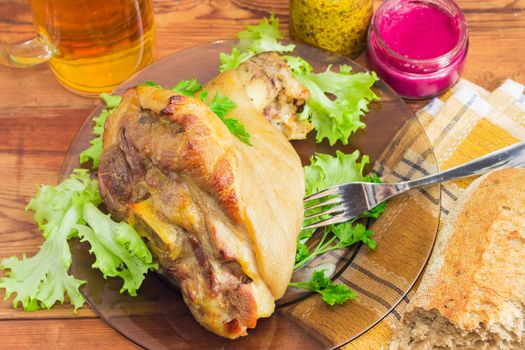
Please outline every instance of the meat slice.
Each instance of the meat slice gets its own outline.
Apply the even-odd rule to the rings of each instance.
[[[106,122],[99,173],[99,186],[106,206],[114,217],[128,221],[143,236],[162,268],[180,287],[184,300],[197,321],[214,333],[230,338],[246,335],[246,329],[255,327],[257,319],[273,314],[276,299],[284,294],[292,273],[297,235],[300,230],[303,214],[302,199],[304,191],[304,179],[299,157],[283,135],[265,117],[248,96],[242,81],[233,71],[214,79],[214,86],[208,85],[212,95],[223,80],[230,86],[222,94],[234,99],[238,106],[227,116],[237,118],[251,135],[251,146],[244,144],[232,135],[223,123],[200,99],[178,95],[170,91],[143,86],[126,91],[120,104]]]
[[[244,62],[233,72],[243,84],[246,93],[256,109],[262,112],[266,119],[286,136],[290,140],[306,139],[306,134],[314,128],[307,120],[300,121],[297,114],[302,111],[309,94],[307,90],[295,79],[286,62],[275,52],[263,52]],[[221,74],[218,80],[225,80]],[[214,85],[213,81],[207,85]]]

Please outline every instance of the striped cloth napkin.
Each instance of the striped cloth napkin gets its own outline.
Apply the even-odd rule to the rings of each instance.
[[[492,93],[466,80],[462,80],[448,92],[439,98],[435,98],[426,106],[415,114],[423,126],[432,144],[439,167],[442,171],[468,161],[525,139],[525,86],[512,80],[507,80]],[[356,350],[379,349],[387,345],[407,305],[417,286],[415,287],[387,317],[370,330],[342,348]],[[441,228],[450,215],[450,208],[465,189],[474,179],[468,178],[445,183],[441,189]]]

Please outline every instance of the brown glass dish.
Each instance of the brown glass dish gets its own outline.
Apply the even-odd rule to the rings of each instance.
[[[73,261],[72,270],[76,278],[88,281],[81,289],[89,304],[113,328],[138,345],[150,349],[328,349],[344,344],[361,335],[387,315],[401,300],[412,287],[425,265],[432,249],[439,221],[440,205],[439,185],[391,200],[383,216],[372,225],[378,245],[374,252],[357,245],[349,250],[336,251],[311,263],[312,266],[329,261],[335,263],[336,269],[333,276],[338,282],[348,284],[358,295],[357,300],[341,306],[329,307],[316,295],[288,293],[281,301],[273,317],[259,320],[256,329],[250,331],[248,336],[237,340],[223,339],[207,331],[195,321],[186,307],[178,291],[156,273],[149,274],[136,297],[120,294],[121,280],[112,278],[105,280],[100,272],[91,268],[94,259],[88,254],[88,246],[77,241],[72,242]],[[430,144],[422,127],[402,100],[384,82],[377,82],[376,89],[382,100],[373,103],[365,118],[367,127],[351,137],[350,144],[331,147],[326,144],[314,144],[313,135],[307,140],[293,143],[305,165],[314,152],[334,153],[338,149],[348,153],[358,149],[370,156],[374,169],[386,181],[392,182],[415,178],[438,171]],[[172,87],[178,80],[196,78],[203,83],[217,74],[219,52],[228,52],[234,41],[221,41],[181,51],[163,59],[139,72],[114,92],[121,93],[128,87],[150,80],[167,87]],[[102,105],[93,111],[79,131],[66,157],[60,176],[64,178],[78,165],[78,156],[91,139],[91,117],[100,113]],[[357,71],[364,70],[348,59],[303,45],[298,45],[296,52],[313,64],[316,71],[324,70],[327,65],[349,64]]]

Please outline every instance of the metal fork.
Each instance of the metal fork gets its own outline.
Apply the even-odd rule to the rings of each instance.
[[[330,215],[329,217],[317,222],[303,226],[303,229],[316,228],[347,221],[355,218],[374,207],[391,198],[407,191],[425,186],[459,178],[484,174],[492,170],[510,167],[525,167],[525,142],[520,142],[453,168],[417,179],[398,183],[374,183],[358,182],[339,185],[308,196],[304,199],[305,209],[305,221]],[[329,208],[321,211],[313,211],[311,210],[322,208],[329,205]]]

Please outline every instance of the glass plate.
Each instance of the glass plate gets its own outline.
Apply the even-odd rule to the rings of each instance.
[[[402,299],[414,284],[426,263],[434,243],[439,220],[440,206],[439,185],[391,200],[384,215],[372,225],[378,245],[374,252],[365,247],[356,246],[346,251],[337,251],[317,259],[312,265],[329,261],[336,265],[334,276],[337,282],[349,285],[358,295],[357,300],[333,308],[324,304],[318,295],[286,295],[271,318],[259,320],[256,329],[250,330],[248,336],[233,341],[219,337],[207,331],[195,321],[186,307],[178,291],[167,283],[156,273],[149,273],[136,298],[120,294],[121,280],[112,278],[105,280],[99,271],[91,268],[93,257],[88,254],[88,246],[77,241],[71,242],[74,259],[72,270],[75,277],[89,282],[81,289],[88,303],[113,328],[138,345],[151,349],[330,349],[346,343],[362,334],[386,316]],[[406,105],[387,85],[380,81],[376,85],[376,91],[381,97],[381,101],[372,103],[365,119],[367,127],[351,137],[349,145],[338,144],[334,147],[314,142],[312,132],[308,140],[292,143],[306,165],[313,152],[334,153],[337,148],[347,153],[357,149],[369,155],[375,171],[379,172],[386,181],[399,181],[418,177],[438,171],[430,144],[422,127]],[[220,41],[177,52],[140,71],[117,89],[114,93],[122,93],[126,88],[150,80],[165,86],[172,86],[181,79],[196,78],[203,83],[217,74],[219,52],[229,52],[235,41]],[[64,178],[78,165],[78,156],[92,138],[91,117],[99,114],[103,107],[99,106],[91,114],[79,131],[66,157],[60,176]],[[329,65],[348,64],[358,71],[364,70],[348,59],[307,46],[298,44],[296,52],[311,63],[317,72],[323,70]]]

